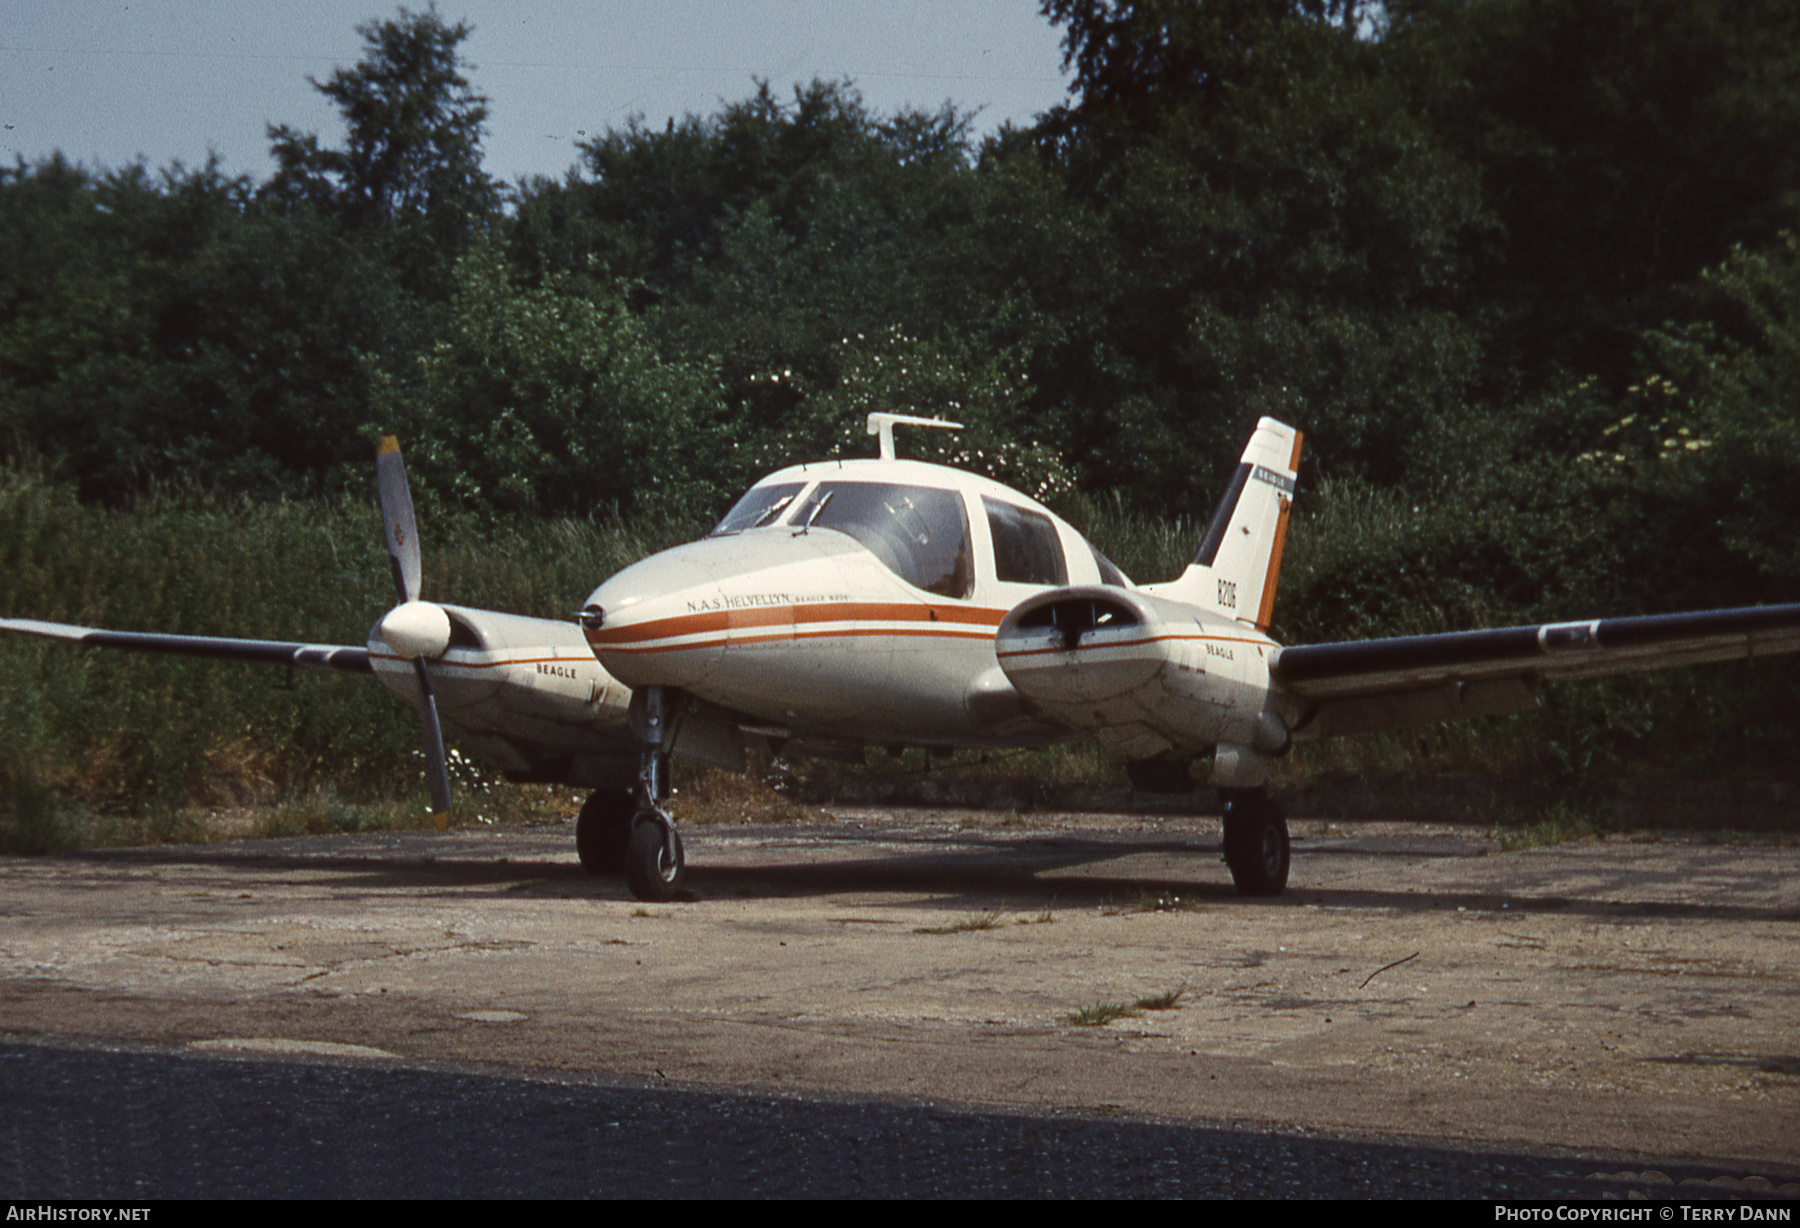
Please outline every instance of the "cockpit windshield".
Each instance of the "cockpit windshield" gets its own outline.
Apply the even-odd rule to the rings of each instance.
[[[739,500],[708,536],[716,536],[734,533],[768,525],[776,521],[787,508],[802,488],[804,483],[785,483],[753,488]]]
[[[788,523],[797,530],[831,529],[846,533],[871,551],[884,565],[915,587],[944,597],[966,598],[974,587],[968,518],[960,495],[951,490],[883,483],[821,482],[803,502]]]

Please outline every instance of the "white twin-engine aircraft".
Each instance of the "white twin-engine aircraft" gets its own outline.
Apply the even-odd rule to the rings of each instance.
[[[1302,443],[1299,431],[1262,418],[1189,566],[1171,583],[1136,585],[1065,522],[1031,499],[980,476],[894,456],[894,425],[953,427],[958,424],[893,414],[869,415],[880,457],[790,466],[756,483],[706,538],[641,560],[600,585],[571,623],[421,601],[419,555],[410,494],[396,441],[381,443],[377,473],[399,603],[373,626],[366,648],[121,632],[23,620],[0,620],[0,630],[116,647],[372,673],[422,712],[433,811],[443,827],[450,804],[438,712],[472,754],[518,781],[562,782],[594,789],[577,822],[577,854],[589,872],[620,872],[638,898],[667,901],[684,893],[683,845],[667,808],[669,755],[742,770],[748,748],[859,756],[865,747],[1037,747],[1089,734],[1126,760],[1140,789],[1191,790],[1190,762],[1211,755],[1210,781],[1223,797],[1223,855],[1240,893],[1275,896],[1289,878],[1289,835],[1264,786],[1269,766],[1293,741],[1531,708],[1536,683],[1800,651],[1800,604],[1577,622],[1284,648],[1267,635]]]

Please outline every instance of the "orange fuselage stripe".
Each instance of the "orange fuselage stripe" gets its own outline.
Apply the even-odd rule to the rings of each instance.
[[[1152,643],[1170,641],[1202,641],[1222,643],[1244,644],[1260,647],[1274,647],[1271,641],[1256,638],[1186,633],[1170,633],[1108,643],[1079,643],[1072,649],[1057,647],[1012,650],[998,653],[999,657],[1010,658],[1054,654],[1066,652],[1134,647]]]
[[[559,664],[573,666],[598,663],[594,657],[586,658],[564,656],[493,659],[477,661],[468,661],[439,657],[431,660],[433,667],[445,667],[471,669],[488,669],[507,666],[534,664]],[[411,663],[396,654],[370,651],[369,658]]]
[[[929,638],[992,641],[993,632],[981,630],[959,630],[947,627],[892,628],[866,627],[797,631],[791,635],[781,633],[750,636],[715,637],[670,643],[661,643],[599,646],[598,651],[627,654],[643,654],[717,649],[802,640],[845,638],[925,637]]]
[[[992,609],[930,606],[910,603],[827,602],[784,606],[762,606],[720,611],[704,611],[612,628],[602,627],[586,632],[589,642],[598,647],[621,649],[630,644],[712,632],[824,622],[913,622],[997,627],[1007,611]]]

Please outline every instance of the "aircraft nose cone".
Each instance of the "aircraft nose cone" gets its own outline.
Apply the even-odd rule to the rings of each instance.
[[[780,639],[783,626],[791,640],[795,606],[842,592],[844,579],[837,557],[859,547],[841,534],[797,535],[781,529],[704,539],[666,551],[624,569],[590,594],[581,619],[585,634],[606,669],[629,686],[681,686],[705,695],[704,683],[733,641],[769,643]]]
[[[660,685],[694,687],[701,683],[722,652],[725,620],[719,573],[730,570],[728,556],[710,539],[665,551],[624,569],[593,591],[578,618],[587,638],[605,668],[629,686]]]

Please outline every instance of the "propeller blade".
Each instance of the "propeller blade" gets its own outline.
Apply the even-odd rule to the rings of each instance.
[[[412,499],[397,438],[388,435],[382,439],[377,449],[378,489],[387,547],[398,593],[402,603],[416,601],[420,588],[421,567]]]
[[[448,827],[450,796],[445,750],[429,671],[424,653],[441,652],[448,638],[448,624],[441,610],[415,603],[420,590],[421,567],[413,504],[397,437],[384,436],[377,448],[378,489],[388,555],[401,605],[383,618],[384,637],[399,641],[395,651],[411,657],[421,693],[421,721],[433,821],[439,831]]]
[[[431,796],[431,812],[435,827],[441,831],[447,829],[450,809],[450,792],[444,747],[435,700],[426,663],[421,657],[413,662],[423,699],[421,710],[421,722],[427,760],[427,778]]]

